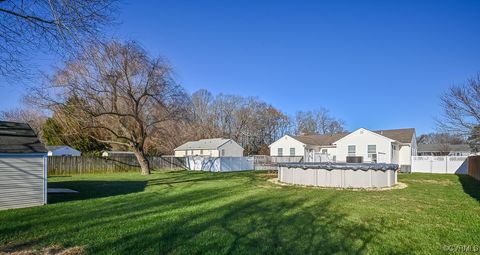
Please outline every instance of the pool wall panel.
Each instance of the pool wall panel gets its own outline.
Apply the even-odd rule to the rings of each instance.
[[[278,177],[281,182],[302,185],[328,187],[361,188],[374,188],[389,187],[395,185],[397,181],[397,174],[396,170],[357,170],[347,169],[343,170],[339,169],[334,169],[330,170],[324,169],[306,169],[291,167],[293,168],[285,167],[279,167]]]

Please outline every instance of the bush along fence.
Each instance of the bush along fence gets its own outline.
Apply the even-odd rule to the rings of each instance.
[[[468,175],[469,175],[476,179],[480,181],[480,156],[470,156],[468,159]]]
[[[48,158],[48,173],[50,176],[57,175],[82,174],[93,173],[104,173],[127,172],[140,172],[140,167],[137,160],[134,156],[120,156],[106,157],[64,156],[52,156]],[[185,158],[181,158],[170,156],[149,156],[147,158],[152,169],[185,169]]]

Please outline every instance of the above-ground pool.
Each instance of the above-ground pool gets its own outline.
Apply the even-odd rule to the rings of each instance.
[[[326,187],[349,188],[381,188],[394,186],[397,182],[397,173],[398,165],[381,163],[372,164],[360,163],[284,163],[279,165],[278,178],[280,182],[293,184],[313,186]]]

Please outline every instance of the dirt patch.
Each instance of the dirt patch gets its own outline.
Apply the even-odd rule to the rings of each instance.
[[[30,243],[21,243],[17,244],[8,244],[4,246],[0,247],[0,255],[82,255],[86,253],[83,247],[78,246],[67,248],[61,247],[63,246],[54,245],[44,248],[34,249]]]
[[[391,187],[379,188],[346,188],[328,187],[324,187],[312,186],[296,184],[292,184],[280,182],[277,178],[273,178],[268,180],[270,182],[278,185],[285,186],[293,186],[309,188],[316,189],[328,189],[341,190],[362,191],[381,191],[390,190],[403,189],[407,187],[408,185],[404,183],[399,182],[395,185]]]

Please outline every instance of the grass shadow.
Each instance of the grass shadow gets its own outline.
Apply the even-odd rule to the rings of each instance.
[[[457,175],[464,191],[465,193],[469,195],[480,203],[480,181],[468,175]]]
[[[48,203],[51,204],[61,202],[92,199],[122,195],[143,192],[147,186],[158,186],[165,185],[171,187],[178,184],[193,184],[204,181],[211,181],[224,178],[220,175],[216,174],[207,174],[207,175],[200,173],[197,174],[177,171],[170,177],[158,178],[146,180],[130,181],[118,181],[96,180],[86,180],[64,181],[52,182],[48,184],[48,188],[65,188],[74,190],[80,193],[66,193],[48,194]]]
[[[78,193],[68,193],[48,194],[48,203],[51,204],[61,202],[90,199],[114,196],[140,192],[144,191],[148,181],[97,181],[79,180],[77,181],[64,181],[49,183],[47,188],[67,188],[80,192]]]

